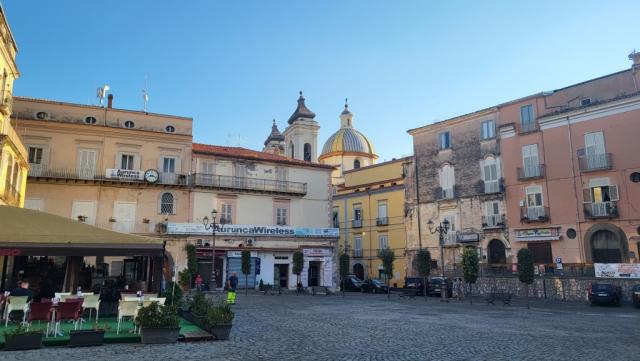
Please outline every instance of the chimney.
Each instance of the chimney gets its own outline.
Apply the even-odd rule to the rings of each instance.
[[[113,94],[108,94],[108,99],[107,108],[112,108],[113,106]]]
[[[640,52],[636,52],[635,50],[630,54],[629,54],[628,58],[633,61],[632,68],[635,69],[640,68]]]

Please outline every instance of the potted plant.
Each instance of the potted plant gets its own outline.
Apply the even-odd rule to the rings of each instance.
[[[139,309],[135,322],[141,330],[141,340],[143,344],[171,343],[175,343],[178,338],[180,330],[180,320],[178,316],[176,307],[169,305],[161,306],[154,302],[147,306]]]
[[[230,333],[234,317],[234,313],[231,308],[231,306],[222,300],[218,305],[208,308],[206,316],[206,324],[211,330],[211,332],[217,340],[228,340]]]
[[[4,332],[5,341],[4,350],[10,351],[15,350],[19,350],[38,349],[42,347],[42,342],[44,334],[42,330],[36,329],[29,330],[20,324],[13,330]]]
[[[105,332],[110,329],[109,323],[99,324],[97,321],[90,330],[70,330],[70,347],[99,346],[104,344],[104,340]]]
[[[188,302],[187,309],[181,310],[181,316],[188,321],[197,325],[201,328],[206,329],[205,321],[208,309],[212,307],[211,303],[206,298],[204,294],[199,292],[194,294]]]

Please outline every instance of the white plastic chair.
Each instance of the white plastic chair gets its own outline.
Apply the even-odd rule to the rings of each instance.
[[[60,299],[61,301],[63,297],[69,296],[72,294],[69,292],[55,292],[54,297]]]
[[[134,301],[129,301],[127,300],[119,302],[118,311],[118,315],[117,334],[119,334],[121,322],[123,318],[127,317],[131,317],[135,321],[138,311],[138,301],[137,299]],[[136,330],[136,326],[134,324],[134,331]]]
[[[134,301],[139,302],[140,300],[140,298],[138,297],[124,297],[124,301]]]
[[[153,297],[149,299],[152,302],[156,302],[160,305],[165,305],[166,297]]]
[[[91,320],[92,310],[96,309],[96,322],[98,322],[99,314],[100,302],[99,295],[86,295],[84,298],[82,308],[83,306],[83,310],[89,309],[90,313],[89,318]]]
[[[28,296],[8,296],[8,302],[5,308],[5,327],[7,327],[10,314],[13,311],[22,311],[23,315],[22,324],[26,323],[26,316],[29,310]]]

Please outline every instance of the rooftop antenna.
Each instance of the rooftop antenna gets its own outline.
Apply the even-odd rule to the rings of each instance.
[[[103,106],[103,102],[106,97],[107,94],[110,89],[108,85],[105,84],[103,87],[98,87],[97,90],[97,97],[99,100],[100,107],[101,106]]]
[[[145,85],[143,90],[142,91],[143,100],[144,104],[144,112],[147,113],[147,104],[149,100],[147,89],[147,82],[148,76],[145,75]]]

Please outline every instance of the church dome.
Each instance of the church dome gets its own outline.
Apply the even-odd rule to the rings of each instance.
[[[377,158],[373,145],[369,139],[363,134],[354,128],[352,123],[353,119],[353,115],[348,109],[348,105],[345,104],[345,110],[340,114],[341,124],[341,128],[328,138],[323,147],[320,157],[321,158],[331,155],[349,153],[358,153],[373,158]]]

